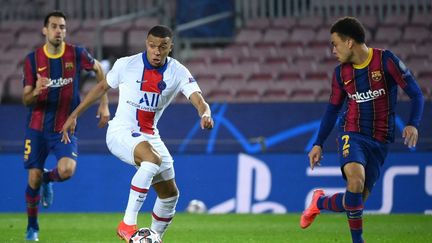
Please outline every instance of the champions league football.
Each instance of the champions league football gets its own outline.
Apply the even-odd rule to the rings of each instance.
[[[158,233],[157,233],[149,228],[141,228],[133,234],[129,241],[129,243],[162,243],[162,241]]]

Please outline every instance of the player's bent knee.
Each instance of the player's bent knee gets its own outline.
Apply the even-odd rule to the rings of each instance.
[[[162,162],[162,160],[160,156],[153,148],[149,143],[144,141],[137,145],[135,149],[134,154],[135,163],[139,166],[142,161],[148,161],[160,166]]]

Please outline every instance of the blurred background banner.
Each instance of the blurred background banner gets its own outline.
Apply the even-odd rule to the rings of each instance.
[[[210,131],[202,131],[199,127],[198,115],[191,104],[175,104],[168,107],[158,125],[162,139],[173,154],[199,154],[237,153],[242,152],[250,154],[272,153],[305,152],[309,151],[315,139],[320,123],[321,118],[326,108],[326,103],[244,103],[240,104],[232,103],[211,103],[215,127]],[[27,113],[24,106],[18,105],[1,105],[0,110],[0,128],[2,132],[0,136],[0,153],[21,153],[23,148],[24,126]],[[93,106],[90,110],[85,112],[78,122],[79,153],[90,153],[99,152],[108,153],[105,142],[105,135],[106,129],[97,128],[97,120],[95,116],[97,107]],[[391,152],[410,152],[403,143],[401,132],[408,117],[410,109],[410,104],[401,102],[397,107],[397,111],[395,143],[391,145]],[[429,126],[432,122],[431,102],[427,102],[419,133],[419,142],[416,151],[432,151],[432,131]],[[335,139],[336,127],[324,145],[326,151],[336,151]],[[114,115],[116,106],[110,106],[111,114]]]
[[[281,153],[261,155],[242,154],[210,155],[174,155],[177,181],[181,195],[177,211],[185,210],[189,201],[196,199],[203,201],[211,213],[273,213],[302,212],[317,184],[328,192],[344,190],[345,184],[342,178],[335,153],[326,153],[321,166],[310,172],[306,154]],[[55,184],[55,202],[48,212],[115,212],[123,210],[127,199],[130,179],[134,172],[134,168],[120,161],[112,155],[100,154],[82,154],[79,158],[76,175],[69,182]],[[417,153],[390,153],[381,174],[382,179],[374,186],[374,192],[366,203],[367,213],[432,213],[432,153]],[[26,174],[23,168],[21,155],[4,155],[0,156],[2,168],[0,172],[0,183],[4,185],[0,202],[0,212],[25,212],[23,193],[26,183]],[[152,211],[151,202],[143,205],[143,211]],[[152,201],[156,198],[152,189],[148,201]],[[54,165],[54,157],[49,157],[48,165]]]

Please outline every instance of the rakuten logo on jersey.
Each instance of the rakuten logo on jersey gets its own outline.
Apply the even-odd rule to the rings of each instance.
[[[61,87],[73,82],[73,78],[64,78],[60,77],[59,79],[49,79],[49,85],[47,86],[54,87]]]
[[[385,91],[382,87],[382,89],[376,90],[370,90],[366,92],[362,92],[362,93],[357,92],[354,94],[348,94],[348,97],[353,100],[357,102],[357,103],[361,103],[373,100],[383,95],[385,95]]]

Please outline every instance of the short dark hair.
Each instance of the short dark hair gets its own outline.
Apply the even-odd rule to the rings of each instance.
[[[171,29],[167,26],[163,25],[157,25],[153,27],[149,30],[149,31],[147,36],[151,35],[156,37],[163,38],[168,37],[172,39],[173,33]]]
[[[361,44],[365,43],[365,30],[359,20],[353,17],[345,17],[338,19],[332,26],[330,32],[331,34],[336,33],[338,33],[341,38],[344,39],[348,37],[354,39],[357,43]]]
[[[48,26],[49,18],[54,16],[55,17],[60,17],[65,19],[66,21],[66,14],[59,10],[55,10],[51,12],[46,15],[44,21],[44,25],[46,28],[47,24]]]

